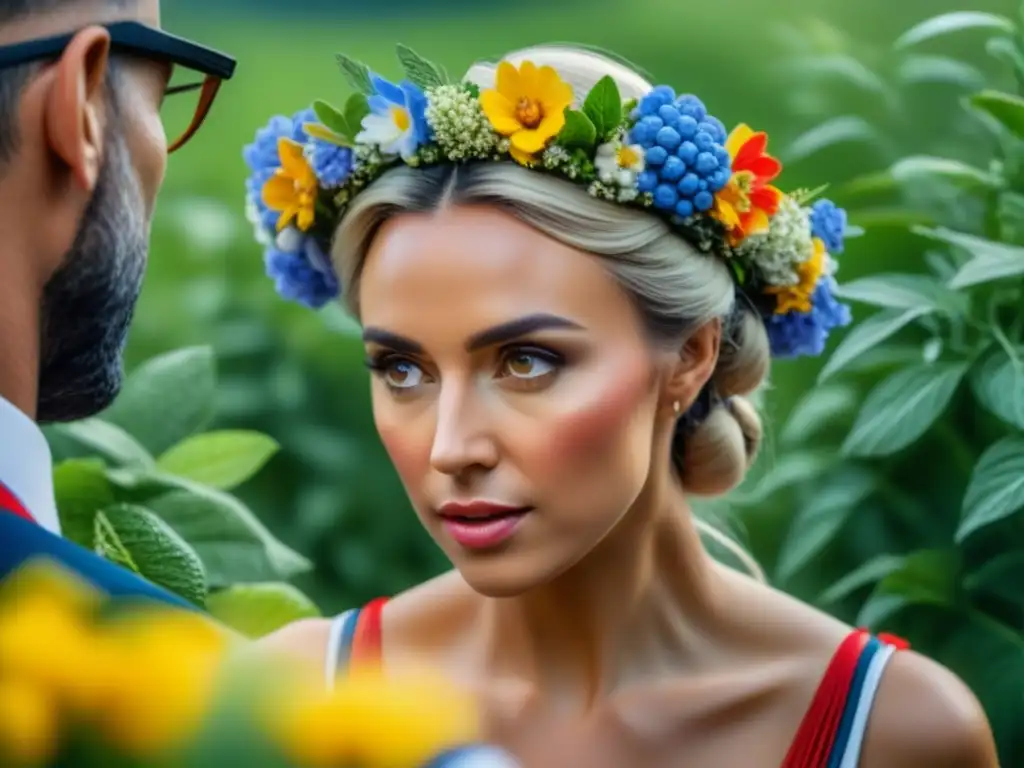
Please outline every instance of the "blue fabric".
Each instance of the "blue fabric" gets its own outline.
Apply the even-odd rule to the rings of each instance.
[[[10,513],[0,512],[0,581],[4,580],[26,562],[46,557],[67,569],[112,598],[128,598],[154,601],[191,610],[199,610],[196,606],[129,571],[72,542],[49,532],[38,525]]]
[[[841,720],[829,756],[826,768],[840,768],[843,757],[848,747],[852,726],[861,697],[868,669],[876,653],[882,649],[882,643],[872,635],[861,652],[846,700]]]
[[[351,651],[359,619],[362,609],[358,608],[350,610],[345,618],[342,628],[337,659],[337,671],[339,674],[348,670],[351,655]]]

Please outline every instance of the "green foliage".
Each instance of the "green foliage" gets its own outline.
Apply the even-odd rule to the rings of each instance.
[[[598,133],[593,121],[583,112],[571,109],[565,109],[565,124],[557,138],[557,143],[568,149],[578,149],[590,150],[596,145]]]
[[[201,606],[213,603],[232,626],[269,632],[277,622],[316,611],[296,588],[280,583],[308,571],[311,563],[279,541],[231,491],[252,479],[278,451],[278,442],[260,433],[243,430],[197,431],[207,424],[214,410],[217,385],[213,355],[208,348],[187,348],[156,357],[139,367],[126,381],[122,399],[98,417],[46,429],[55,458],[54,484],[63,531],[68,538]]]
[[[397,48],[397,55],[406,78],[415,85],[423,89],[449,84],[449,78],[443,67],[426,59],[407,46],[399,44]]]
[[[769,503],[795,505],[778,550],[765,555],[774,562],[774,580],[782,587],[857,624],[903,635],[918,649],[957,671],[980,697],[995,728],[1003,765],[1024,765],[1024,739],[1018,727],[1024,716],[1024,593],[1019,580],[1024,573],[1024,271],[1024,207],[1016,205],[1024,190],[1024,101],[1021,97],[1024,45],[1018,26],[1008,18],[973,11],[943,15],[915,26],[897,40],[897,59],[915,62],[916,73],[910,85],[849,60],[842,77],[881,98],[889,110],[920,82],[946,80],[945,86],[976,89],[961,100],[951,99],[952,113],[944,122],[959,127],[959,140],[945,143],[949,154],[933,151],[892,127],[896,112],[884,111],[881,121],[849,114],[842,130],[828,120],[795,142],[797,157],[836,143],[882,135],[884,149],[906,154],[886,158],[887,168],[839,185],[837,200],[848,207],[852,222],[901,222],[911,232],[906,242],[921,255],[918,272],[886,271],[846,282],[839,294],[871,312],[848,332],[819,373],[819,386],[796,405],[781,433],[778,462],[735,499],[740,508]],[[997,34],[985,49],[1012,70],[975,79],[973,70],[945,57],[920,58],[916,47],[969,28]]]
[[[612,137],[619,128],[623,119],[623,104],[619,89],[614,79],[609,76],[603,76],[593,87],[589,92],[583,104],[583,111],[595,127],[598,141],[603,142]]]

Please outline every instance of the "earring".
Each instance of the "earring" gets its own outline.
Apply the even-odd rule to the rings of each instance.
[[[681,407],[680,402],[677,400],[673,402],[673,409],[675,414],[677,415],[680,413]]]

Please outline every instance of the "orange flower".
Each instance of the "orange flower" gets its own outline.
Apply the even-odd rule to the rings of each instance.
[[[717,193],[713,214],[726,228],[730,244],[737,245],[750,235],[767,231],[770,219],[776,212],[783,193],[770,184],[781,172],[781,162],[766,153],[768,138],[765,132],[755,132],[744,123],[734,129],[727,139],[726,148],[732,159],[732,176],[724,188]]]
[[[774,313],[779,315],[794,311],[804,313],[810,312],[812,307],[811,299],[819,281],[825,271],[826,263],[826,251],[823,241],[818,238],[813,238],[813,252],[810,258],[796,267],[799,281],[795,286],[770,286],[765,289],[765,293],[776,295],[776,306]]]

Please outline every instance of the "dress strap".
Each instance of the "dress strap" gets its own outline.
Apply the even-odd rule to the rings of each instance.
[[[332,619],[330,627],[325,657],[325,665],[324,669],[325,681],[328,690],[334,690],[336,678],[341,672],[348,668],[352,639],[358,619],[359,609],[350,609]]]
[[[382,636],[381,626],[382,610],[388,599],[380,598],[369,603],[363,607],[348,610],[334,618],[331,623],[325,657],[325,681],[328,689],[333,689],[336,678],[352,669],[356,665],[363,667],[378,667],[381,662]]]
[[[382,612],[388,598],[377,598],[367,604],[361,609],[351,646],[351,665],[366,668],[379,668],[382,661]]]

